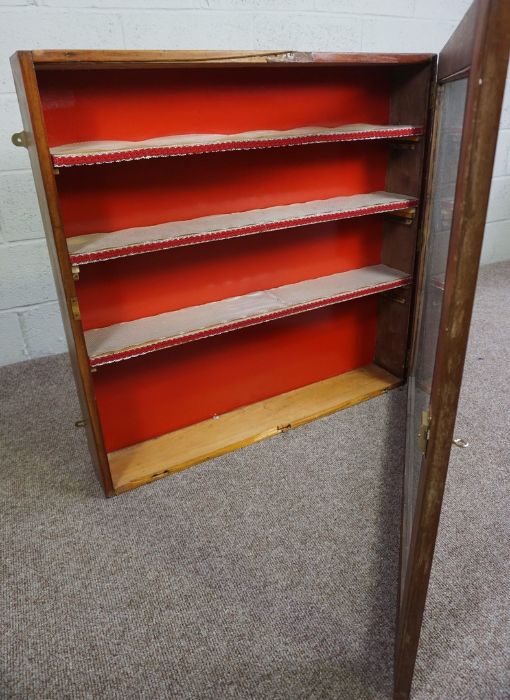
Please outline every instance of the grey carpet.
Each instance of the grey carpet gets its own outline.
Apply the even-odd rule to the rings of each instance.
[[[402,389],[278,437],[212,461],[114,499],[104,499],[89,462],[83,432],[73,427],[79,412],[66,355],[5,367],[1,372],[1,497],[0,697],[31,699],[90,698],[261,699],[340,698],[390,698],[398,550],[398,530],[405,393]],[[481,276],[458,427],[473,445],[467,450],[454,450],[414,686],[414,698],[509,698],[508,511],[510,500],[508,471],[509,359],[510,321],[507,310],[510,287],[510,264],[487,266]]]

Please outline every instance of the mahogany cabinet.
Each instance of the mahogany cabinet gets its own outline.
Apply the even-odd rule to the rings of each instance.
[[[509,47],[510,2],[477,0],[441,54],[352,54],[277,52],[73,51],[21,51],[11,58],[25,129],[12,139],[29,150],[92,456],[107,495],[116,494],[375,396],[408,381],[409,402],[402,524],[402,566],[395,664],[395,698],[409,694],[452,437],[480,253]]]

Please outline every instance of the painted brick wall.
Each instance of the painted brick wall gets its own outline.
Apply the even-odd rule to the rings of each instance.
[[[41,48],[273,49],[414,52],[440,50],[468,7],[469,0],[280,0],[0,0],[0,365],[65,351],[66,347],[26,152],[11,145],[9,136],[21,126],[8,59],[15,50]],[[510,258],[510,92],[508,88],[500,133],[483,257],[486,263]]]

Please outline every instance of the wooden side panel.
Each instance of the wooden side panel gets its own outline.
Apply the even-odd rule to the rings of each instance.
[[[415,268],[417,243],[423,215],[424,178],[425,160],[429,141],[428,136],[415,143],[395,144],[390,156],[385,185],[386,190],[420,198],[418,214],[409,225],[404,218],[388,217],[384,226],[381,263],[413,275]],[[394,294],[380,298],[379,311],[379,325],[375,361],[396,376],[404,378],[407,366],[409,330],[413,296],[410,290],[403,294],[398,294],[396,303]],[[408,120],[410,124],[423,124],[429,134],[430,126],[431,94],[433,87],[435,64],[431,62],[422,67],[401,69],[395,76],[390,106],[390,122],[398,124]]]
[[[64,324],[75,379],[83,415],[85,420],[90,451],[107,495],[113,495],[113,490],[107,455],[104,446],[102,432],[96,405],[81,323],[74,319],[71,298],[77,297],[60,216],[55,178],[47,141],[36,76],[30,52],[18,52],[11,59],[13,73],[25,131],[28,139],[28,148],[56,286]]]

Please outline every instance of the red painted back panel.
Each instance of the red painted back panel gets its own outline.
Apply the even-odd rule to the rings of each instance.
[[[149,225],[215,214],[234,212],[342,195],[359,194],[384,189],[388,145],[380,142],[369,143],[327,144],[255,151],[209,154],[62,169],[57,179],[63,223],[66,236],[113,231],[124,228]]]
[[[231,133],[261,129],[286,129],[307,125],[332,126],[357,122],[387,123],[388,70],[378,68],[284,67],[250,67],[239,68],[188,68],[184,69],[39,71],[38,78],[50,146],[89,140],[140,140],[165,135],[188,133]]]
[[[364,219],[336,222],[274,232],[119,259],[107,262],[81,266],[80,280],[77,284],[83,326],[86,330],[243,294],[379,263],[380,259],[382,217],[368,217]]]
[[[154,437],[251,403],[371,363],[374,355],[377,318],[377,297],[368,297],[359,300],[207,339],[100,368],[93,376],[98,404],[108,451]]]

